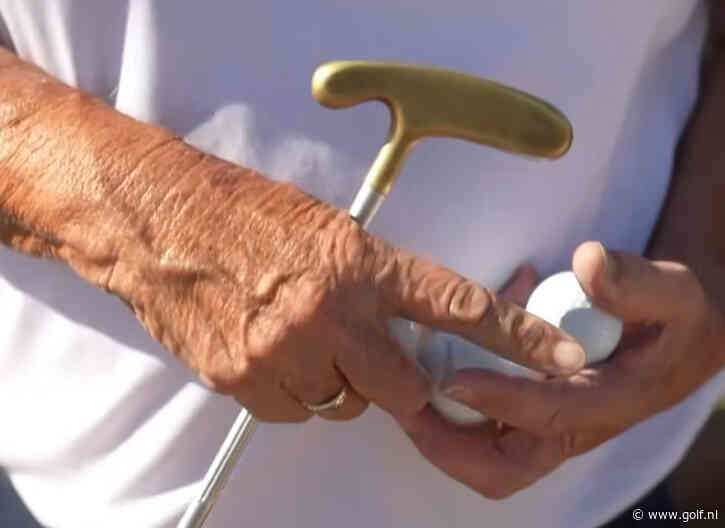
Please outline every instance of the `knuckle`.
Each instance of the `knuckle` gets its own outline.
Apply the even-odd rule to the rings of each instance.
[[[444,289],[441,285],[440,275],[434,267],[425,259],[417,257],[396,249],[388,254],[382,252],[378,260],[377,274],[375,278],[375,285],[382,298],[395,309],[412,309],[416,311],[421,310],[436,317],[441,317],[441,308]]]
[[[297,301],[294,306],[290,307],[290,320],[278,330],[277,341],[284,341],[290,338],[294,327],[307,328],[314,326],[320,322],[326,314],[334,310],[336,296],[333,288],[327,287],[323,281],[308,281],[298,290]]]
[[[362,277],[369,276],[374,268],[376,257],[376,253],[369,237],[365,232],[362,227],[348,218],[340,227],[335,235],[333,243],[336,257],[335,262],[338,276],[358,280]]]
[[[223,394],[229,394],[239,385],[240,379],[239,373],[245,369],[245,360],[237,355],[225,345],[209,347],[200,358],[199,365],[200,374],[203,376],[204,382],[214,390]]]
[[[258,388],[261,383],[267,378],[266,374],[257,367],[254,362],[245,357],[239,363],[238,367],[233,374],[221,375],[217,374],[213,381],[219,382],[224,375],[222,384],[227,388],[227,392],[232,394],[241,392],[246,393],[253,391]]]
[[[277,379],[281,369],[287,362],[285,356],[286,353],[282,344],[273,342],[265,345],[248,348],[242,358],[240,359],[234,373],[236,379],[239,386],[255,387],[265,380]]]
[[[245,365],[250,374],[257,374],[277,371],[283,365],[289,363],[290,356],[295,348],[294,344],[298,341],[299,327],[307,323],[308,317],[290,310],[284,317],[276,317],[258,325],[255,329],[246,336],[243,356]]]
[[[281,345],[274,343],[270,345],[250,348],[244,356],[244,360],[238,368],[239,379],[249,379],[266,371],[278,362],[281,355]]]
[[[447,290],[445,311],[447,316],[454,320],[469,324],[472,323],[479,324],[492,312],[491,307],[493,303],[493,295],[491,291],[471,281],[459,278],[453,281]]]
[[[404,296],[412,275],[413,263],[414,259],[406,256],[399,250],[389,245],[384,241],[375,237],[370,238],[371,251],[374,256],[371,272],[374,285],[383,292],[393,292],[397,290],[401,292]]]
[[[526,314],[522,311],[516,310],[515,314],[512,316],[510,326],[508,327],[509,333],[519,356],[520,360],[530,365],[544,363],[547,348],[545,345],[549,342],[549,330],[546,324],[532,318],[527,319]]]

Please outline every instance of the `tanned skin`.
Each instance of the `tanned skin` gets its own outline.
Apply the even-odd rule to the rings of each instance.
[[[703,59],[701,95],[679,147],[668,198],[646,253],[648,259],[611,250],[594,241],[582,244],[573,254],[573,269],[584,289],[599,306],[625,320],[625,337],[610,360],[567,377],[538,381],[510,378],[486,371],[462,371],[448,386],[449,395],[491,417],[492,421],[475,431],[453,428],[428,409],[401,423],[423,454],[446,473],[490,498],[503,498],[534,483],[569,458],[582,454],[647,418],[674,405],[719,372],[725,364],[725,112],[725,2],[713,1],[708,3],[711,28]]]
[[[626,320],[626,338],[610,361],[583,370],[584,353],[572,338],[525,312],[514,303],[452,272],[403,252],[363,232],[343,211],[262,175],[195,150],[166,129],[127,118],[96,99],[63,84],[6,51],[0,51],[0,229],[3,242],[18,251],[62,260],[88,281],[126,301],[148,331],[214,389],[233,396],[265,421],[300,421],[311,417],[299,401],[322,402],[348,384],[350,393],[343,408],[322,415],[332,420],[357,417],[371,400],[392,414],[431,463],[487,497],[502,498],[531,484],[570,457],[583,453],[649,416],[674,405],[717,373],[725,362],[725,287],[722,272],[725,258],[725,60],[722,3],[710,3],[713,28],[706,61],[702,96],[682,145],[668,200],[646,258],[608,250],[595,241],[581,245],[573,256],[573,268],[583,286],[599,305]],[[552,375],[543,380],[513,379],[487,371],[462,371],[448,386],[450,395],[492,417],[492,421],[471,430],[446,423],[427,406],[430,387],[387,332],[387,321],[396,314],[456,333],[518,362]],[[522,281],[533,285],[531,270],[515,279],[512,290],[520,290]]]
[[[322,403],[347,385],[347,397],[341,409],[320,413],[326,419],[351,419],[361,414],[370,400],[401,419],[417,414],[428,403],[430,384],[389,334],[388,320],[399,315],[458,333],[515,360],[551,374],[573,373],[584,364],[584,352],[574,339],[458,274],[403,252],[366,233],[341,210],[324,203],[293,186],[277,183],[258,173],[196,150],[165,128],[132,120],[95,98],[63,84],[5,50],[0,50],[0,224],[1,241],[20,252],[61,260],[90,282],[126,301],[149,332],[215,390],[231,395],[265,421],[302,421],[312,416],[300,402]]]

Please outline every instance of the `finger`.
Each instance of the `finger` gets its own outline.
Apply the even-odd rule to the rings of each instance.
[[[585,354],[580,344],[571,336],[512,303],[498,297],[489,290],[446,269],[436,266],[425,260],[400,253],[393,279],[387,283],[389,300],[397,309],[399,314],[434,328],[456,333],[474,343],[515,362],[553,375],[568,375],[580,369],[585,364]]]
[[[540,279],[539,274],[533,266],[527,264],[518,268],[511,279],[503,286],[499,292],[499,298],[503,299],[507,301],[521,306],[525,306],[529,296]]]
[[[283,385],[289,394],[302,405],[302,402],[314,405],[319,405],[330,401],[337,397],[344,389],[345,392],[344,399],[339,408],[316,412],[318,416],[330,420],[350,420],[359,416],[367,409],[368,401],[359,394],[332,364],[326,368],[321,370],[315,378],[310,379],[298,378],[286,380]]]
[[[461,428],[442,419],[439,414],[428,407],[412,419],[400,424],[423,456],[440,469],[455,479],[489,498],[501,499],[530,484],[538,478],[539,472],[530,466],[519,457],[510,457],[506,451],[501,450],[498,443],[500,431],[494,422],[488,421],[476,428]]]
[[[585,242],[576,249],[573,258],[573,269],[583,289],[602,308],[628,322],[636,322],[669,321],[684,315],[700,312],[705,304],[703,289],[694,274],[684,265],[673,262],[651,261],[635,255],[606,249],[600,242]]]
[[[364,398],[375,403],[382,408],[395,416],[408,416],[419,412],[428,402],[431,391],[431,380],[414,361],[406,356],[401,346],[393,340],[383,322],[378,326],[366,329],[361,328],[349,329],[347,344],[339,348],[335,363],[340,372],[349,382],[351,387]]]
[[[350,420],[358,417],[363,414],[369,405],[369,401],[363,397],[349,384],[345,388],[346,393],[344,402],[340,408],[331,410],[318,412],[317,415],[324,419],[334,421],[339,421]]]
[[[458,370],[454,379],[446,383],[441,389],[445,395],[479,411],[487,416],[504,422],[512,426],[544,436],[559,435],[581,430],[614,431],[633,423],[646,411],[646,402],[636,394],[637,383],[633,383],[628,374],[612,365],[603,365],[595,369],[586,369],[567,379],[551,379],[543,381],[507,376],[496,372],[477,369]]]

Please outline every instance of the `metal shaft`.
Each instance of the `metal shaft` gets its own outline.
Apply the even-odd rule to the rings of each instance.
[[[203,481],[200,494],[191,502],[176,528],[201,528],[226,485],[235,465],[257,428],[258,422],[247,409],[242,408],[207,472]]]
[[[206,474],[199,495],[190,503],[176,528],[202,528],[210,512],[218,500],[243,452],[253,436],[259,423],[247,409],[242,408],[215,457]],[[350,211],[352,218],[363,227],[367,226],[379,208],[385,196],[366,192],[363,185]]]

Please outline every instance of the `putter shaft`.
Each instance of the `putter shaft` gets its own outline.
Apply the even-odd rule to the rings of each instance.
[[[189,505],[183,516],[177,525],[177,528],[199,528],[203,525],[225,486],[237,462],[256,430],[258,422],[247,409],[242,408],[207,472],[202,484],[201,492]]]
[[[190,503],[176,528],[201,528],[218,500],[232,473],[236,464],[255,432],[259,423],[247,409],[242,408],[210,466],[204,478],[199,495]],[[360,190],[350,212],[352,218],[364,228],[368,225],[384,200],[384,196],[374,192],[367,192],[364,185]]]

